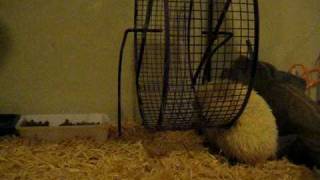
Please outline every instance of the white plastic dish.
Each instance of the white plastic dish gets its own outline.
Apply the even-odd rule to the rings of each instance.
[[[110,125],[110,120],[108,116],[104,114],[49,114],[45,115],[22,115],[16,127],[21,137],[35,139],[50,141],[59,141],[77,138],[88,138],[93,139],[97,141],[105,141],[108,137],[108,133]],[[43,122],[49,122],[49,126],[23,126],[23,121],[32,121],[36,123]],[[61,126],[66,120],[74,125],[69,125]],[[92,123],[92,125],[78,125],[78,123]]]

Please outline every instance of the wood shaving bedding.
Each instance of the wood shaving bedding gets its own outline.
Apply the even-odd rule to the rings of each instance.
[[[251,166],[243,164],[230,165],[225,158],[219,155],[213,155],[209,153],[207,148],[203,146],[203,142],[202,138],[192,131],[182,132],[163,132],[151,133],[132,123],[127,123],[124,128],[124,135],[120,138],[117,137],[116,128],[112,127],[107,141],[103,143],[99,143],[89,139],[77,139],[56,143],[42,142],[35,140],[24,139],[17,137],[4,137],[0,139],[0,179],[149,179],[242,179],[247,180],[254,179],[277,179],[281,180],[292,179],[315,179],[312,172],[304,166],[298,166],[291,163],[286,160],[270,161],[264,164],[259,164],[255,166]]]

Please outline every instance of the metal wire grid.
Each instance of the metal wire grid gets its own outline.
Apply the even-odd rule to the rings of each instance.
[[[237,59],[241,56],[249,57],[248,42],[251,42],[254,50],[250,62],[241,68],[245,71],[249,70],[248,79],[252,80],[254,73],[258,47],[257,28],[257,5],[255,0],[146,0],[135,0],[135,29],[158,29],[162,32],[152,33],[135,33],[135,55],[137,75],[137,86],[140,109],[144,126],[151,129],[176,130],[192,129],[199,126],[212,127],[229,125],[238,118],[246,104],[252,87],[251,82],[245,86],[241,85],[237,82],[226,79],[223,75],[227,70],[233,66]]]

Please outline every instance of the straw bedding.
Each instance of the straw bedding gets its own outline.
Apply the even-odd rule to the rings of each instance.
[[[202,144],[203,140],[192,131],[184,132],[167,132],[151,133],[132,123],[125,125],[124,134],[123,138],[117,138],[115,128],[112,128],[107,142],[101,143],[94,142],[89,139],[78,139],[56,143],[42,142],[34,140],[29,140],[16,137],[5,137],[0,139],[0,179],[170,179],[282,179],[314,179],[312,172],[303,166],[297,166],[290,163],[286,160],[272,161],[254,166],[250,166],[243,164],[234,165],[234,166],[229,165],[226,159],[219,155],[211,155],[208,151]]]

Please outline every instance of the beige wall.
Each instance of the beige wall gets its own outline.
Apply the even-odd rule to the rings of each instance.
[[[272,62],[274,64],[279,68],[287,71],[291,65],[297,63],[302,63],[308,66],[313,66],[315,61],[320,53],[320,0],[260,0],[261,18],[261,41],[260,56],[261,60]]]
[[[95,112],[108,113],[113,120],[116,116],[116,87],[118,52],[123,30],[133,24],[133,0],[0,0],[0,28],[5,26],[9,47],[6,56],[0,56],[0,113],[86,113]],[[320,52],[320,0],[260,0],[261,18],[261,49],[260,56],[262,60],[271,62],[281,69],[287,69],[292,63],[304,63],[310,66]],[[127,117],[132,118],[135,114],[135,97],[133,83],[132,47],[128,47],[124,72],[125,86],[125,107]]]
[[[118,52],[124,28],[131,26],[133,18],[133,1],[124,0],[0,0],[0,23],[7,27],[11,46],[10,50],[6,57],[0,61],[0,82],[1,86],[0,101],[0,113],[84,113],[97,112],[106,113],[115,119],[116,111],[116,91]],[[124,101],[128,117],[133,117],[133,92],[131,87],[133,80],[131,73],[124,69],[125,73],[124,77],[127,91]],[[127,63],[132,62],[131,49],[127,48]]]

